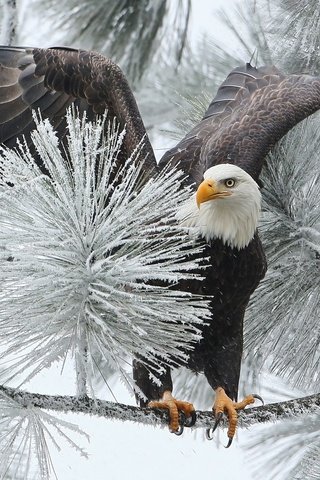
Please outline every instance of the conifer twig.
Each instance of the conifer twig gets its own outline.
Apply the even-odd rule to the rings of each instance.
[[[135,406],[94,399],[87,397],[65,396],[57,396],[47,395],[29,392],[8,387],[0,386],[0,394],[5,394],[23,407],[34,407],[63,412],[82,413],[111,419],[141,423],[147,425],[166,425],[168,422],[168,416],[166,411],[147,408],[143,409]],[[264,405],[247,409],[239,413],[239,427],[246,428],[257,423],[267,423],[312,413],[320,411],[320,393],[313,395],[286,401]],[[197,420],[194,428],[208,428],[213,426],[215,422],[214,414],[209,411],[197,411]],[[222,420],[221,426],[227,426]]]

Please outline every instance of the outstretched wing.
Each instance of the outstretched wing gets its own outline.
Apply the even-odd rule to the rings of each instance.
[[[17,137],[24,135],[30,144],[30,133],[35,127],[32,115],[32,109],[40,109],[42,116],[50,119],[58,132],[59,138],[63,139],[65,134],[65,113],[68,106],[75,105],[81,114],[85,111],[89,120],[93,120],[107,109],[109,118],[116,117],[121,128],[126,127],[126,133],[121,158],[127,158],[139,143],[143,139],[142,157],[146,157],[145,166],[146,170],[153,170],[156,165],[154,154],[132,92],[120,68],[109,59],[96,53],[65,48],[42,49],[38,48],[0,47],[0,142],[10,147],[15,146]]]
[[[296,124],[320,108],[320,78],[307,75],[283,75],[274,67],[255,68],[247,64],[233,70],[222,84],[207,110],[201,122],[192,129],[177,146],[168,151],[162,158],[160,162],[162,166],[169,161],[174,165],[178,164],[183,171],[189,176],[190,183],[202,181],[204,171],[214,165],[221,163],[233,163],[244,169],[257,181],[260,174],[265,156],[278,140],[283,136]]]

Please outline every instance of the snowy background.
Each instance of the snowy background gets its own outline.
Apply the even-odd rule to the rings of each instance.
[[[61,439],[59,440],[60,452],[54,446],[50,449],[56,476],[61,480],[104,479],[119,480],[125,478],[162,480],[163,477],[190,480],[199,477],[219,478],[224,480],[264,478],[259,466],[260,459],[254,456],[252,446],[262,432],[267,432],[269,427],[254,426],[249,431],[239,430],[237,437],[230,449],[225,450],[226,432],[222,430],[215,433],[216,440],[210,442],[204,439],[204,432],[198,431],[194,433],[186,429],[182,437],[173,436],[166,428],[156,428],[132,424],[128,422],[112,421],[81,415],[62,414],[58,416],[77,425],[91,437],[89,443],[83,438],[75,434],[74,438],[88,454],[88,458],[82,457]],[[224,48],[233,50],[235,45],[217,14],[219,8],[226,5],[226,1],[193,0],[190,40],[194,46],[206,32],[223,41]],[[68,358],[62,368],[62,364],[54,364],[50,369],[42,371],[38,376],[23,387],[29,391],[53,394],[75,394],[74,364]],[[35,22],[32,10],[28,9],[29,2],[25,0],[23,7],[26,15],[19,34],[19,44],[31,46],[56,46],[60,35],[54,32],[46,18]],[[269,374],[261,379],[261,384],[267,387],[255,392],[262,395],[266,403],[302,396],[305,392],[296,390],[274,376]],[[122,403],[135,404],[133,396],[119,379],[113,378],[110,385],[117,400]],[[151,136],[157,157],[176,142],[169,136],[152,132]],[[112,401],[114,400],[104,385],[96,396]],[[265,456],[272,451],[272,437],[269,445],[260,446]],[[142,101],[141,112],[148,109],[147,102]],[[234,1],[228,0],[228,10],[232,9]],[[162,85],[166,80],[166,70],[161,77]],[[241,62],[250,61],[244,54]],[[291,463],[287,462],[286,468],[290,469]],[[211,405],[207,404],[206,409],[210,409]],[[285,474],[284,467],[281,473]]]

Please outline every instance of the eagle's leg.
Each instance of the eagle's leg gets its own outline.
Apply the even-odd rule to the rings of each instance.
[[[207,438],[211,440],[212,439],[211,435],[217,427],[222,417],[223,413],[226,413],[229,421],[227,434],[229,439],[226,448],[230,447],[231,444],[234,437],[238,422],[238,418],[237,411],[245,408],[246,406],[254,403],[256,398],[262,401],[262,399],[259,395],[249,395],[244,398],[241,402],[235,402],[227,395],[222,387],[218,387],[215,391],[216,395],[215,401],[213,406],[213,410],[215,413],[216,421],[214,426],[212,430],[210,429],[207,430]]]
[[[182,434],[184,426],[191,426],[195,424],[196,418],[195,408],[191,403],[175,399],[172,395],[172,393],[170,390],[166,390],[159,401],[153,401],[149,402],[148,406],[152,408],[164,408],[168,410],[170,419],[169,426],[170,431],[179,435]],[[186,418],[186,420],[182,426],[180,426],[179,421],[179,412],[183,412]]]
[[[177,434],[181,434],[184,426],[190,427],[195,424],[196,418],[195,409],[191,403],[176,400],[172,395],[173,385],[171,375],[171,371],[169,367],[164,368],[158,378],[159,382],[155,383],[150,378],[150,374],[149,370],[142,362],[137,359],[133,360],[133,377],[140,394],[135,395],[141,407],[164,408],[168,410],[170,419],[169,429]],[[184,418],[181,426],[179,426],[179,412],[183,413]]]

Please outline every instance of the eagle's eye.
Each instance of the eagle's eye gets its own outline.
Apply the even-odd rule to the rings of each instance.
[[[224,183],[226,187],[231,188],[235,185],[235,180],[232,178],[230,178],[226,180],[225,181]]]

